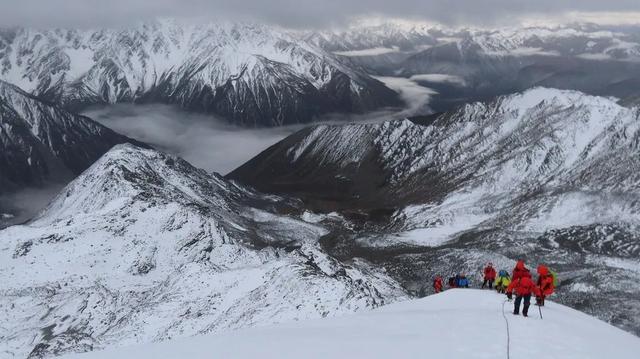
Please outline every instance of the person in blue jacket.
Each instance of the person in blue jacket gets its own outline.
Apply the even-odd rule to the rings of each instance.
[[[466,276],[465,274],[461,274],[460,276],[459,274],[457,286],[459,288],[468,288],[469,286],[469,281]]]

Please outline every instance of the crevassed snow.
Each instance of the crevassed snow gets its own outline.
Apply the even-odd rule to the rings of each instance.
[[[594,318],[548,300],[543,310],[543,320],[539,316],[537,307],[531,306],[529,318],[511,315],[512,303],[505,303],[505,297],[490,291],[455,289],[422,299],[393,304],[370,312],[336,318],[284,324],[217,335],[210,335],[161,343],[96,352],[66,358],[90,359],[115,358],[130,359],[191,358],[283,359],[288,358],[516,358],[524,359],[553,358],[569,359],[608,358],[624,359],[636,358],[640,348],[640,339]]]

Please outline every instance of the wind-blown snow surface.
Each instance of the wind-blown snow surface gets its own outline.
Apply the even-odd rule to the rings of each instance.
[[[317,114],[340,111],[357,112],[397,103],[394,92],[354,67],[339,61],[335,56],[302,40],[296,39],[273,27],[252,24],[218,23],[184,25],[165,18],[122,29],[68,30],[11,29],[0,31],[0,78],[16,85],[29,92],[71,107],[100,103],[156,101],[180,105],[190,110],[215,113],[226,117],[233,123],[251,126],[275,126],[284,124],[308,122]]]
[[[421,119],[423,126],[404,119],[372,125],[316,126],[289,137],[230,174],[232,178],[254,185],[264,191],[296,194],[325,212],[336,209],[368,215],[369,221],[358,225],[362,229],[335,236],[324,242],[330,253],[340,257],[362,256],[377,260],[406,285],[420,292],[431,290],[422,278],[464,271],[476,273],[490,260],[510,270],[515,259],[525,258],[536,263],[549,263],[562,273],[566,284],[597,287],[593,292],[575,291],[570,287],[559,291],[561,301],[636,333],[640,330],[640,294],[639,281],[640,183],[640,109],[622,107],[612,99],[590,96],[575,91],[535,88],[519,94],[500,97],[490,102],[468,104],[453,112]]]
[[[507,325],[501,313],[504,311],[509,328],[511,358],[547,358],[578,359],[611,357],[616,359],[635,358],[640,348],[640,339],[585,314],[552,302],[547,302],[544,308],[544,320],[539,319],[536,307],[531,308],[531,316],[527,318],[511,315],[512,303],[506,303],[503,310],[504,297],[487,291],[453,289],[424,299],[392,304],[370,312],[336,318],[286,324],[219,335],[210,335],[156,344],[96,352],[68,358],[100,359],[105,358],[139,359],[152,358],[266,358],[457,358],[507,358]]]
[[[343,264],[324,253],[317,240],[328,231],[320,225],[303,222],[278,211],[296,211],[293,204],[274,196],[261,196],[194,167],[178,158],[128,145],[118,145],[64,189],[42,214],[32,222],[0,231],[0,310],[3,320],[0,330],[0,357],[37,357],[168,339],[178,337],[293,320],[323,317],[373,308],[407,296],[398,283],[360,259]]]

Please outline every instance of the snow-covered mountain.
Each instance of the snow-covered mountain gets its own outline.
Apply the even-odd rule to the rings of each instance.
[[[349,214],[357,229],[334,235],[323,242],[328,251],[341,258],[357,256],[377,260],[408,287],[421,292],[426,286],[421,278],[463,270],[475,274],[488,260],[510,269],[516,257],[546,262],[563,272],[565,286],[560,292],[561,301],[634,332],[639,332],[640,294],[636,285],[625,285],[640,281],[639,243],[640,147],[640,109],[619,106],[614,99],[590,96],[576,91],[535,88],[522,93],[500,97],[490,102],[469,104],[449,113],[414,120],[420,124],[408,120],[339,126],[317,126],[297,133],[275,145],[229,175],[266,192],[289,193],[301,197],[312,208],[323,211],[340,210]]]
[[[593,318],[551,301],[544,307],[542,320],[536,308],[532,306],[529,319],[511,315],[512,303],[504,303],[504,297],[487,291],[453,289],[427,298],[393,304],[370,312],[341,317],[244,330],[229,334],[201,336],[184,340],[95,352],[80,357],[88,359],[117,358],[127,359],[176,358],[188,354],[190,358],[225,358],[248,359],[259,357],[267,359],[278,358],[416,358],[426,357],[447,358],[541,358],[577,359],[610,357],[617,358],[635,358],[640,347],[640,339]]]
[[[399,103],[395,93],[376,80],[321,49],[275,28],[262,25],[237,23],[181,24],[173,20],[157,20],[122,29],[68,30],[5,29],[0,34],[0,78],[12,83],[31,93],[71,107],[104,103],[157,101],[179,105],[190,110],[209,112],[224,116],[231,122],[249,126],[273,126],[310,121],[315,115],[332,111],[358,112]]]
[[[493,29],[471,28],[453,28],[442,26],[398,21],[372,25],[355,25],[341,31],[324,31],[307,33],[305,39],[336,53],[378,75],[407,77],[438,92],[430,104],[435,111],[447,111],[463,103],[489,99],[495,96],[521,91],[534,86],[573,89],[595,95],[620,97],[622,99],[637,98],[640,85],[640,41],[638,27],[612,28],[587,24],[578,24],[549,27],[518,27]]]
[[[416,51],[438,44],[438,29],[426,24],[409,24],[397,22],[385,22],[380,24],[370,25],[356,23],[343,30],[327,30],[304,32],[300,35],[307,41],[330,51],[347,56],[365,56],[384,53],[407,51]]]
[[[70,180],[87,168],[114,145],[127,142],[137,143],[137,142],[118,134],[86,117],[73,114],[31,95],[8,83],[0,81],[0,195],[26,186],[36,186],[52,180]]]
[[[599,59],[640,60],[640,39],[637,32],[622,28],[611,28],[590,24],[575,24],[559,26],[517,27],[509,27],[492,29],[482,28],[456,28],[435,24],[420,23],[405,21],[386,21],[370,25],[366,22],[356,23],[343,30],[327,30],[306,32],[300,35],[308,41],[328,50],[351,57],[370,56],[377,54],[393,52],[416,52],[423,51],[446,44],[454,44],[462,50],[474,48],[486,55],[501,56],[521,56],[531,54],[576,56],[584,58]]]
[[[0,328],[0,357],[42,357],[71,352],[79,352],[293,320],[324,317],[376,307],[407,296],[398,283],[363,260],[340,262],[325,253],[317,242],[329,230],[323,225],[299,220],[298,203],[274,196],[264,196],[193,167],[179,158],[127,144],[116,146],[65,188],[42,214],[29,223],[0,231],[0,308],[4,322]]]

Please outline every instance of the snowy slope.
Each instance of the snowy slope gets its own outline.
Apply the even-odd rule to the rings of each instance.
[[[342,258],[363,257],[378,261],[408,288],[419,294],[432,290],[424,280],[438,273],[478,272],[489,260],[511,269],[514,259],[524,258],[551,264],[564,274],[566,287],[559,296],[561,301],[636,333],[640,330],[640,289],[636,284],[640,279],[640,263],[636,255],[640,247],[639,197],[640,193],[639,161],[640,109],[619,106],[614,99],[590,96],[575,91],[535,88],[522,93],[501,97],[489,102],[468,104],[452,112],[421,119],[422,126],[407,120],[373,124],[355,124],[340,126],[319,126],[299,132],[275,145],[232,173],[231,177],[268,192],[291,194],[301,197],[309,207],[322,212],[341,211],[350,222],[341,233],[334,233],[323,241],[328,252]]]
[[[68,352],[85,351],[121,345],[159,341],[172,338],[280,322],[330,316],[373,308],[407,296],[398,283],[363,260],[340,262],[324,253],[317,240],[328,231],[320,224],[310,224],[279,212],[296,213],[295,204],[274,196],[262,196],[193,167],[181,159],[128,145],[115,147],[64,189],[43,213],[31,223],[0,230],[0,312],[5,319],[0,327],[0,357],[42,357]]]
[[[22,187],[40,185],[49,180],[69,180],[87,168],[104,153],[116,144],[127,142],[139,143],[116,133],[86,117],[73,114],[33,96],[6,82],[0,80],[0,193],[7,193]]]
[[[330,53],[269,26],[239,23],[212,23],[196,25],[186,25],[170,19],[161,19],[122,29],[75,30],[71,29],[40,30],[32,29],[11,29],[0,32],[0,78],[17,85],[27,91],[68,106],[80,106],[99,103],[158,101],[180,105],[188,109],[219,114],[236,123],[251,126],[274,126],[290,123],[309,122],[314,115],[334,111],[363,111],[381,106],[398,104],[395,93],[357,69],[339,61]]]
[[[242,330],[227,334],[199,337],[156,344],[96,352],[68,358],[175,358],[179,357],[200,358],[393,358],[507,358],[507,324],[502,314],[504,310],[509,329],[509,354],[511,358],[618,358],[635,358],[640,348],[640,339],[589,316],[550,301],[544,308],[544,319],[540,320],[536,307],[532,307],[531,316],[527,318],[512,316],[512,303],[506,303],[503,310],[504,297],[487,291],[467,290],[452,290],[422,299],[393,304],[370,312],[336,318],[284,324],[270,327]]]

